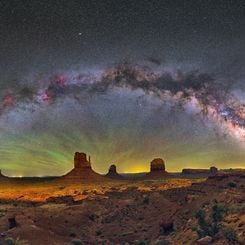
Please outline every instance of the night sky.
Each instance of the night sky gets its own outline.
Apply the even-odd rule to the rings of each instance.
[[[75,151],[85,152],[91,155],[93,168],[100,173],[106,173],[110,164],[116,164],[119,172],[134,172],[149,171],[149,161],[156,157],[165,158],[167,171],[180,171],[183,167],[208,168],[213,165],[219,168],[245,167],[245,2],[232,0],[212,1],[207,0],[183,1],[125,0],[97,1],[70,0],[48,1],[0,0],[0,168],[5,174],[13,176],[27,176],[62,175],[73,167],[73,155]]]

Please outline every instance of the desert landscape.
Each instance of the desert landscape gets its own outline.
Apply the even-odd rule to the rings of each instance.
[[[244,244],[245,238],[245,196],[244,191],[245,175],[243,170],[217,170],[214,166],[208,170],[185,170],[180,173],[170,173],[165,170],[165,163],[160,157],[151,161],[149,173],[125,175],[117,173],[116,166],[112,165],[106,175],[99,175],[93,171],[89,157],[88,161],[85,153],[76,152],[74,156],[74,168],[68,173],[61,177],[39,178],[9,178],[1,174],[0,183],[1,187],[0,192],[0,244],[6,245],[13,244],[23,245],[28,244],[75,244],[102,244],[106,245],[121,244],[150,245],[177,244]]]
[[[210,245],[245,245],[245,27],[245,0],[180,0],[41,0],[0,0],[0,245]]]

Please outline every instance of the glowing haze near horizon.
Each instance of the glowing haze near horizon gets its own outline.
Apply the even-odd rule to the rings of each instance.
[[[73,167],[73,155],[75,151],[81,151],[91,155],[93,169],[101,173],[107,172],[109,165],[116,164],[119,172],[141,172],[149,170],[149,163],[155,156],[165,159],[167,171],[179,171],[183,168],[208,168],[213,165],[219,168],[245,168],[245,83],[244,78],[245,50],[243,2],[222,1],[222,5],[205,1],[192,5],[189,1],[184,4],[165,1],[145,1],[139,6],[136,1],[126,1],[115,6],[111,0],[101,3],[94,1],[72,1],[67,5],[66,1],[21,4],[17,1],[12,3],[2,1],[1,33],[4,37],[0,42],[2,48],[0,72],[0,168],[6,174],[13,176],[27,176],[62,175]]]

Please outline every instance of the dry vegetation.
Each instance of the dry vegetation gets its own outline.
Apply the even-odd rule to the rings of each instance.
[[[187,244],[232,244],[244,244],[245,236],[245,202],[244,189],[245,179],[240,176],[233,176],[222,179],[185,179],[171,178],[163,180],[121,181],[116,180],[100,183],[88,184],[74,184],[55,180],[51,180],[31,182],[27,180],[21,183],[17,181],[1,183],[0,197],[1,201],[0,212],[0,244],[29,244],[33,245],[58,244],[75,244],[93,245],[97,244],[114,245],[118,244],[147,245],[157,245],[172,244],[176,245]],[[11,221],[13,227],[10,229]]]

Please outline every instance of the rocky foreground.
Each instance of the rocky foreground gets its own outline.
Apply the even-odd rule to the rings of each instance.
[[[175,244],[244,244],[245,238],[245,176],[241,174],[219,175],[209,177],[206,181],[194,183],[190,186],[179,188],[164,188],[164,183],[157,181],[145,181],[134,186],[121,185],[117,187],[106,188],[104,192],[84,190],[80,194],[88,198],[77,199],[78,191],[72,195],[50,196],[43,202],[3,200],[0,209],[0,244],[29,244],[33,245],[58,244],[109,244],[136,244],[141,245],[148,244],[152,245]],[[63,186],[64,190],[68,187]]]

